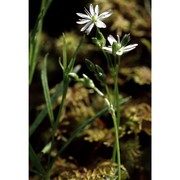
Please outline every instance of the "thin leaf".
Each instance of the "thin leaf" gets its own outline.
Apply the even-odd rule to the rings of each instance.
[[[42,30],[43,23],[44,17],[52,1],[53,0],[42,0],[41,5],[40,12],[36,21],[34,28],[31,33],[30,36],[30,43],[29,48],[30,46],[29,61],[29,84],[31,84],[33,77],[37,62],[37,58],[40,50],[40,46],[39,35],[41,34]]]
[[[118,105],[120,105],[125,103],[131,99],[133,97],[130,96],[122,99],[120,99],[118,101]]]
[[[43,5],[41,4],[41,9],[37,19],[36,22],[35,26],[31,34],[30,35],[30,52],[29,56],[30,54],[29,61],[30,61],[29,68],[30,68],[29,73],[29,83],[31,84],[35,69],[37,61],[37,59],[40,49],[40,42],[39,37],[42,30],[42,27],[44,15],[43,7],[42,7]]]
[[[33,148],[30,143],[29,146],[30,159],[33,164],[40,173],[45,177],[46,175],[46,173],[43,167],[42,166],[40,161]]]
[[[91,123],[103,114],[108,111],[108,107],[105,108],[100,111],[94,116],[87,120],[86,120],[74,131],[69,139],[62,147],[57,153],[56,157],[52,160],[51,164],[50,168],[51,167],[56,158],[61,155],[61,154],[68,146],[77,136],[87,125]]]
[[[47,114],[47,107],[45,107],[37,116],[30,128],[29,134],[30,138],[31,136],[36,130],[43,121]],[[64,88],[64,83],[62,82],[58,85],[57,86],[56,92],[52,95],[51,100],[52,105],[54,102],[55,104],[55,102],[59,96],[61,96],[63,92]],[[78,65],[76,66],[75,66],[72,72],[76,73],[80,70],[80,66]]]
[[[44,177],[45,176],[36,170],[29,168],[29,172],[33,173],[42,177],[43,179]]]
[[[48,83],[46,65],[47,67],[47,58],[48,54],[47,53],[44,59],[44,62],[43,67],[41,73],[41,77],[43,89],[46,103],[47,109],[51,124],[53,124],[54,120],[53,108],[52,107],[50,95],[49,90]]]
[[[67,66],[67,47],[66,42],[65,35],[63,32],[63,66],[65,70]]]
[[[83,36],[80,41],[77,48],[76,49],[76,50],[73,55],[71,59],[70,58],[70,63],[69,63],[67,68],[66,71],[67,77],[68,75],[72,70],[72,69],[74,66],[75,61],[77,57],[77,55],[79,51],[81,45],[85,37],[86,36]]]
[[[39,126],[42,122],[46,116],[47,114],[47,106],[42,110],[41,111],[36,118],[30,128],[29,134],[30,138],[31,136]],[[51,103],[53,104],[59,96],[61,96],[63,92],[63,82],[61,82],[58,86],[56,91],[51,98]]]

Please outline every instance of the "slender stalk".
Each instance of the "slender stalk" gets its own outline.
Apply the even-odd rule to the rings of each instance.
[[[120,57],[117,57],[115,53],[113,57],[113,62],[112,60],[106,53],[103,49],[102,51],[107,61],[108,67],[109,70],[113,79],[114,85],[114,90],[113,94],[114,98],[113,103],[113,109],[110,110],[111,115],[113,120],[115,135],[115,140],[113,148],[112,159],[113,163],[114,161],[115,163],[117,158],[118,168],[118,180],[121,180],[121,157],[120,152],[119,135],[120,115],[119,102],[119,95],[118,80],[118,76],[120,61]],[[105,84],[106,94],[107,92],[107,97],[110,102],[112,102],[111,98],[110,100],[110,95],[108,86],[106,85]]]
[[[120,152],[119,137],[118,129],[117,122],[117,118],[114,110],[111,114],[113,120],[115,133],[115,143],[117,156],[118,170],[118,180],[121,180],[121,163]]]
[[[106,92],[108,100],[111,102],[110,98],[110,94],[109,89],[107,85],[105,85]]]
[[[68,77],[63,80],[64,84],[63,91],[64,91],[62,96],[62,100],[60,105],[57,117],[55,123],[53,127],[53,135],[54,133],[57,128],[59,121],[59,120],[61,116],[62,110],[64,106],[65,101],[67,92],[69,85],[70,80]]]
[[[117,84],[117,96],[118,98],[117,99],[119,100],[119,93],[118,80],[118,76],[120,64],[120,56],[118,56],[117,62],[118,60],[117,67],[116,72],[117,72],[116,76],[117,80],[115,81],[117,81],[116,86]],[[117,124],[119,128],[120,122],[120,107],[118,101],[117,104]]]
[[[62,112],[62,110],[64,106],[65,101],[68,88],[70,80],[68,79],[70,78],[65,78],[63,82],[64,82],[63,91],[62,99],[59,109],[57,117],[55,122],[53,126],[52,133],[52,144],[48,157],[48,170],[50,170],[50,157],[52,156],[50,156],[52,148],[54,144],[54,135],[56,130],[58,126],[59,120],[61,116]]]

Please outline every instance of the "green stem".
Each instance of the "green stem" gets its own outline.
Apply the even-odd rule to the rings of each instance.
[[[107,62],[108,68],[110,71],[111,73],[112,71],[113,67],[114,69],[113,64],[109,56],[109,54],[108,54],[102,49],[101,49],[105,57]]]
[[[105,85],[105,88],[108,100],[111,102],[109,89],[107,85]]]
[[[53,132],[52,130],[53,134],[54,134],[57,128],[59,121],[59,120],[61,116],[62,110],[64,106],[64,104],[66,97],[67,92],[69,85],[70,80],[68,77],[63,80],[64,83],[63,92],[64,90],[61,103],[59,109],[57,117],[55,123],[53,127]]]
[[[115,55],[114,58],[115,67],[114,70],[111,75],[112,75],[114,83],[114,110],[112,116],[114,124],[115,134],[115,140],[113,150],[112,157],[112,161],[115,162],[117,157],[118,167],[118,180],[122,179],[121,178],[121,168],[120,170],[121,163],[120,152],[119,137],[119,133],[120,117],[120,110],[118,100],[119,102],[119,94],[118,79],[118,75],[120,62],[120,58]]]
[[[113,109],[110,110],[110,111],[113,121],[115,133],[115,141],[113,150],[112,159],[114,163],[116,160],[116,156],[117,154],[118,170],[118,180],[121,180],[121,161],[120,152],[119,135],[119,126],[118,119],[120,119],[120,114],[118,106],[119,106],[118,99],[119,94],[118,83],[118,73],[116,73],[116,75],[114,77],[114,104]],[[111,103],[110,99],[110,96],[109,89],[107,85],[105,85],[106,92],[107,92],[108,99]],[[117,111],[117,115],[116,116],[115,110]]]
[[[118,170],[118,180],[121,180],[121,163],[120,152],[119,137],[118,128],[117,123],[117,119],[114,109],[111,115],[113,120],[115,133],[115,140],[116,150],[117,156]]]
[[[117,81],[116,79],[117,83],[116,81],[117,89],[117,93],[116,91],[117,95],[117,111],[116,109],[117,113],[117,124],[119,128],[120,124],[120,107],[118,102],[119,100],[119,91],[118,82],[118,78],[120,63],[120,56],[118,56],[118,60],[117,58],[118,62],[116,72],[117,72],[116,77]]]

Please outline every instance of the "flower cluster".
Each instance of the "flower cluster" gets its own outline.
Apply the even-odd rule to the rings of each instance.
[[[81,29],[81,31],[85,31],[88,36],[95,25],[97,28],[106,28],[106,24],[103,22],[101,21],[108,17],[112,15],[111,9],[100,14],[99,13],[99,7],[97,4],[94,9],[92,4],[90,4],[89,8],[89,12],[85,7],[85,13],[87,14],[80,13],[76,13],[78,16],[82,18],[77,21],[77,24],[85,24]],[[121,42],[118,34],[117,36],[117,40],[111,35],[108,36],[107,40],[109,41],[110,45],[106,47],[104,46],[103,45],[102,49],[109,53],[120,56],[123,54],[132,50],[135,49],[138,44],[133,44],[127,45],[130,39],[130,35],[128,34],[123,37],[122,41]],[[94,38],[96,41],[97,44],[103,44],[102,42],[97,42],[98,41],[97,38]],[[102,45],[98,45],[100,46]]]

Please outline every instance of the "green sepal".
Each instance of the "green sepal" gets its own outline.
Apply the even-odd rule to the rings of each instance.
[[[93,43],[99,47],[101,47],[101,43],[99,41],[96,37],[93,37],[92,40]]]
[[[125,34],[122,39],[121,44],[122,47],[124,47],[129,43],[130,39],[130,34]]]
[[[106,40],[103,35],[100,31],[97,31],[96,35],[98,42],[99,40],[100,46],[100,47],[104,47],[106,43]]]
[[[97,45],[97,46],[101,48],[105,46],[106,42],[106,40],[103,35],[99,30],[97,30],[96,35],[96,37],[92,37],[92,42]]]
[[[90,60],[86,59],[85,58],[85,63],[87,67],[90,71],[95,72],[95,66]]]
[[[95,64],[95,68],[96,72],[95,71],[95,76],[97,79],[98,80],[102,83],[103,83],[104,85],[106,76],[103,70],[99,65]]]
[[[115,57],[117,51],[119,50],[119,46],[117,42],[113,42],[112,47],[112,53]]]

